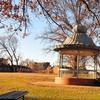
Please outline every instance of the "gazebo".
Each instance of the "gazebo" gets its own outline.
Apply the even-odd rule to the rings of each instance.
[[[64,42],[60,45],[56,45],[54,49],[54,51],[60,52],[59,53],[59,76],[55,78],[55,82],[58,84],[64,84],[81,85],[94,85],[99,82],[96,81],[99,79],[99,74],[100,72],[98,71],[99,65],[97,63],[97,57],[100,53],[100,47],[95,45],[92,39],[93,38],[91,38],[86,34],[87,32],[87,30],[85,26],[81,25],[75,25],[72,31],[73,31],[73,35],[70,37],[66,38]],[[92,71],[91,69],[89,70],[86,69],[85,66],[80,67],[80,58],[84,57],[88,57],[86,56],[92,56],[93,59],[94,57],[94,61],[90,62],[94,64]],[[91,72],[93,73],[93,77],[92,78],[88,78],[87,76],[87,78],[81,77],[80,79],[80,73],[82,73],[89,74],[87,73]],[[68,59],[66,58],[66,56],[73,57],[73,60],[71,60],[73,63],[73,68],[70,63],[70,66],[66,66],[69,64],[67,63],[65,66],[65,61],[68,62]],[[64,77],[64,76],[66,72],[66,76],[69,72],[74,74],[71,75],[73,76],[68,77]],[[67,59],[66,61],[65,58]]]

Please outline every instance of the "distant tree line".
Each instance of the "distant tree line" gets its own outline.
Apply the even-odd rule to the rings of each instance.
[[[51,66],[49,62],[34,62],[33,60],[27,59],[23,61],[20,61],[22,62],[18,65],[10,65],[9,63],[9,59],[0,58],[0,72],[49,72],[49,71],[51,68]]]
[[[17,65],[16,67],[16,65],[10,66],[11,65],[6,65],[2,64],[1,66],[0,64],[0,72],[32,72],[30,68],[29,67]]]

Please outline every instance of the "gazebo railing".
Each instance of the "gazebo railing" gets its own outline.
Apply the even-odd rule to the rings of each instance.
[[[60,68],[60,70],[59,68],[60,76],[62,76],[66,74],[66,76],[69,74],[71,74],[72,76],[73,72],[79,73],[78,74],[79,79],[81,77],[82,78],[86,77],[84,78],[94,78],[92,79],[100,78],[100,72],[98,72],[95,70],[89,70],[79,69],[77,70],[64,68]]]

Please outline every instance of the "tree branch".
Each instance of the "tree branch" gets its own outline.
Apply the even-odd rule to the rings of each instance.
[[[37,0],[37,1],[40,6],[46,13],[49,17],[56,25],[60,27],[64,34],[65,33],[66,34],[62,26],[57,23],[51,16],[48,12],[42,5],[39,0]],[[69,37],[70,37],[68,34],[66,35]]]
[[[100,25],[99,19],[98,18],[95,13],[91,10],[85,0],[82,0],[82,1],[86,6],[88,10],[89,11],[95,16],[97,20],[99,25]]]

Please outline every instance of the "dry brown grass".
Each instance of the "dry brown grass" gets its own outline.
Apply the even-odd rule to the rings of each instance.
[[[14,90],[25,90],[29,92],[27,96],[26,97],[27,99],[25,100],[31,100],[31,98],[35,98],[35,100],[100,100],[100,87],[83,86],[74,86],[70,85],[72,86],[64,85],[58,85],[54,83],[55,75],[43,74],[24,73],[0,73],[0,93],[3,93]]]

